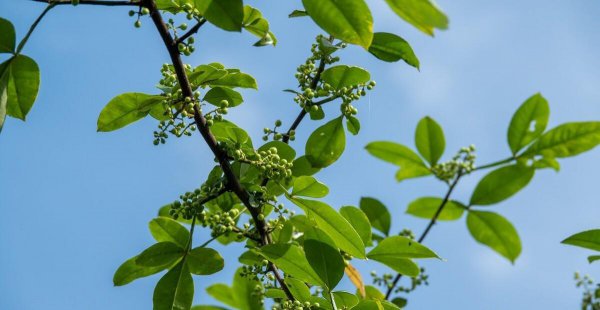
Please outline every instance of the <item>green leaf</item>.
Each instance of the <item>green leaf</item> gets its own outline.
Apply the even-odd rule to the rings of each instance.
[[[2,18],[0,18],[0,53],[13,53],[15,49],[16,41],[16,36],[14,27],[10,21]]]
[[[545,130],[549,119],[550,109],[547,101],[539,92],[526,100],[519,108],[512,117],[508,130],[507,139],[508,137],[508,143],[513,154],[514,155],[523,148],[539,137]]]
[[[273,33],[269,31],[270,27],[269,22],[264,18],[259,10],[248,5],[244,6],[244,17],[242,25],[247,31],[261,39],[254,46],[276,45],[277,41]]]
[[[288,16],[289,18],[300,17],[309,16],[307,12],[302,10],[293,10]]]
[[[208,305],[196,305],[191,308],[191,310],[228,310],[225,308],[216,306]]]
[[[395,305],[390,302],[387,301],[382,299],[383,300],[363,300],[359,302],[360,303],[351,309],[353,310],[393,310],[400,309]]]
[[[400,169],[396,174],[396,180],[401,181],[405,179],[430,175],[431,171],[427,167],[419,156],[406,146],[392,142],[384,141],[377,141],[369,143],[365,148],[372,155],[387,162],[394,164],[400,167]]]
[[[333,290],[342,278],[343,278],[345,266],[344,260],[341,255],[338,249],[331,245],[335,244],[326,233],[314,226],[313,229],[306,231],[304,237],[304,242],[303,246],[306,254],[306,258],[311,267],[316,273],[329,291]]]
[[[382,260],[405,258],[439,258],[439,256],[431,250],[414,240],[403,236],[392,236],[384,239],[378,243],[378,245],[367,254],[367,258],[379,261]]]
[[[369,197],[362,197],[360,201],[360,208],[367,216],[372,227],[378,230],[383,233],[387,236],[389,233],[391,225],[391,216],[388,210],[383,203],[376,199]]]
[[[593,250],[600,251],[600,229],[595,229],[593,230],[589,230],[578,233],[571,236],[562,241],[563,244],[567,244],[589,249]]]
[[[366,299],[373,300],[383,300],[385,299],[385,295],[377,288],[373,286],[369,285],[365,286],[365,294],[364,298]]]
[[[194,295],[194,285],[192,277],[187,268],[186,264],[182,261],[162,277],[157,284],[154,293],[153,298],[154,310],[188,310],[191,308]]]
[[[203,85],[209,85],[213,82],[227,75],[228,71],[224,69],[222,65],[215,63],[211,64],[206,64],[197,66],[192,73],[189,74],[189,80],[196,84]]]
[[[311,267],[302,248],[293,244],[269,244],[257,249],[256,252],[275,264],[279,268],[284,272],[304,282],[315,285],[325,285],[325,284]]]
[[[260,310],[264,309],[261,297],[257,293],[256,295],[257,289],[262,292],[262,287],[261,283],[249,277],[241,277],[242,269],[240,268],[236,270],[233,282],[232,291],[235,298],[237,306],[234,308],[241,310]]]
[[[341,40],[364,47],[366,50],[370,46],[373,38],[373,19],[368,6],[363,0],[302,0],[304,8],[316,24],[331,35]]]
[[[210,286],[206,288],[207,293],[216,300],[234,308],[238,308],[238,304],[232,288],[222,283],[217,283]]]
[[[447,29],[448,25],[448,19],[444,13],[429,0],[386,0],[391,9],[400,17],[421,31],[429,35],[433,36],[435,28],[442,30]]]
[[[24,121],[34,103],[38,93],[40,81],[40,72],[38,66],[34,60],[24,55],[17,55],[9,60],[8,68],[4,70],[9,70],[8,82],[6,90],[6,114]]]
[[[340,209],[340,214],[349,222],[359,235],[364,245],[368,246],[372,244],[372,228],[368,218],[366,214],[360,209],[356,207],[352,206],[345,206]]]
[[[521,243],[517,231],[510,222],[503,217],[496,213],[483,211],[477,211],[471,210],[467,216],[467,226],[469,231],[475,240],[491,248],[498,253],[509,260],[513,263],[520,254],[521,250]]]
[[[101,132],[109,132],[126,126],[147,116],[152,108],[164,100],[163,96],[158,96],[139,93],[125,93],[114,98],[104,107],[99,116],[97,123],[97,130]]]
[[[347,116],[347,120],[346,124],[348,131],[354,135],[356,135],[359,133],[360,129],[360,122],[357,117],[351,116]]]
[[[217,86],[221,86],[233,88],[237,87],[242,88],[247,88],[258,89],[257,83],[255,79],[250,75],[245,73],[237,72],[230,73],[216,80],[211,81],[206,83],[207,84],[213,86],[211,87]]]
[[[0,64],[0,133],[1,133],[5,120],[6,116],[8,99],[8,85],[9,77],[8,70],[6,70],[8,66],[8,60],[7,62]]]
[[[431,197],[423,197],[415,200],[410,203],[405,213],[407,213],[417,217],[428,219],[432,219],[443,202],[443,198]],[[444,206],[440,214],[438,215],[437,220],[446,221],[456,220],[461,218],[466,208],[463,204],[457,201],[449,200]]]
[[[192,274],[201,275],[209,275],[213,274],[222,270],[224,266],[224,260],[221,256],[215,249],[198,247],[191,250],[188,254],[186,258],[186,262],[189,270]]]
[[[141,266],[148,267],[153,267],[168,266],[172,264],[183,256],[184,252],[183,248],[174,243],[170,242],[160,242],[151,246],[147,249],[142,252],[137,258],[136,263]]]
[[[341,291],[337,291],[339,292],[333,292],[333,297],[337,307],[343,309],[350,309],[359,303],[359,298],[355,295],[347,292]]]
[[[167,268],[166,266],[150,267],[141,266],[136,263],[138,256],[136,256],[129,259],[122,264],[117,270],[114,275],[113,280],[113,284],[116,286],[122,286],[127,284],[137,279],[155,274]]]
[[[526,186],[534,176],[535,169],[534,168],[519,164],[512,165],[506,166],[497,169],[491,172],[482,178],[477,185],[470,199],[470,205],[489,205],[497,203],[510,197]]]
[[[343,118],[339,117],[318,128],[309,136],[305,149],[305,155],[313,167],[318,168],[323,168],[328,166],[335,162],[342,154],[345,148],[345,134],[342,122]]]
[[[417,126],[415,134],[415,144],[420,154],[433,166],[438,162],[439,158],[443,155],[445,147],[445,140],[443,130],[436,121],[429,117],[425,117],[420,120]]]
[[[149,229],[152,235],[157,242],[171,242],[177,244],[179,247],[184,248],[188,247],[189,234],[188,230],[183,226],[176,221],[170,218],[161,216],[150,221],[149,224]]]
[[[311,163],[309,161],[306,156],[303,155],[294,160],[292,170],[292,175],[296,177],[301,176],[308,176],[313,175],[320,171],[322,169],[312,167]]]
[[[258,147],[258,151],[267,151],[271,148],[273,148],[277,149],[277,153],[280,158],[282,159],[286,159],[288,162],[293,161],[296,155],[296,151],[288,144],[280,141],[271,141],[266,143],[259,148]]]
[[[196,7],[204,18],[216,26],[228,31],[241,31],[242,23],[244,18],[243,1],[241,0],[194,0]]]
[[[588,261],[590,264],[596,261],[600,260],[600,255],[593,255],[588,257]]]
[[[369,82],[370,78],[370,73],[364,69],[359,67],[343,65],[338,65],[327,69],[322,73],[321,78],[323,82],[329,84],[332,88],[337,90],[341,89],[345,87],[351,87],[355,86]]]
[[[409,65],[419,69],[420,67],[420,62],[409,43],[402,38],[392,33],[378,32],[374,34],[372,43],[369,48],[369,52],[379,59],[388,62],[394,62],[402,60]]]
[[[303,282],[297,279],[290,277],[285,279],[285,282],[294,298],[301,302],[310,301],[313,296],[312,295],[307,285]]]
[[[294,198],[287,196],[290,201],[303,209],[309,219],[315,222],[317,226],[328,234],[339,248],[353,256],[361,259],[365,258],[365,247],[359,235],[345,218],[328,205],[319,201]]]
[[[387,266],[392,269],[396,272],[410,277],[414,277],[418,276],[420,272],[420,268],[415,262],[410,259],[406,258],[394,258],[390,256],[382,256],[374,260],[379,262]]]
[[[203,101],[210,102],[209,103],[218,107],[221,107],[221,101],[226,100],[228,101],[229,107],[234,107],[239,105],[243,102],[243,98],[240,93],[230,88],[226,87],[214,87],[207,92],[204,96]]]
[[[600,143],[600,122],[574,122],[560,125],[550,130],[544,134],[523,153],[523,156],[541,155],[545,157],[556,158],[568,157],[576,155],[592,149]]]
[[[534,161],[532,165],[533,168],[538,169],[551,168],[557,172],[560,171],[560,163],[554,158],[543,157],[543,158],[536,160],[534,158]]]
[[[324,197],[328,194],[329,190],[326,185],[317,181],[314,177],[310,176],[301,176],[294,179],[293,188],[291,195],[294,196],[300,196],[316,198],[320,198]]]

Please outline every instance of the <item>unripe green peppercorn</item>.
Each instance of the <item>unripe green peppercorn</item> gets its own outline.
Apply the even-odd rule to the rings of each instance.
[[[141,26],[141,22],[142,21],[138,20],[134,23],[134,25],[136,28],[140,28]]]

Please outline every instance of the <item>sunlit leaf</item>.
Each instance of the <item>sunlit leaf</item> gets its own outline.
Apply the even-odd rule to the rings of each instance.
[[[443,198],[431,197],[423,197],[415,200],[410,203],[405,213],[407,213],[417,217],[428,219],[432,219],[443,202]],[[460,219],[466,208],[466,206],[456,201],[451,200],[446,202],[446,203],[436,219],[442,221],[447,220],[447,221]]]
[[[368,6],[364,0],[302,0],[304,8],[317,25],[333,36],[346,42],[359,45],[367,49],[371,44],[373,36],[373,20]]]
[[[305,151],[305,155],[313,167],[318,168],[323,168],[328,166],[335,162],[342,154],[345,148],[345,134],[342,122],[342,117],[339,117],[318,128],[310,135],[306,144]]]
[[[578,233],[571,236],[562,241],[563,244],[567,244],[585,248],[600,251],[600,229],[592,229],[594,230],[589,230]]]
[[[191,308],[194,295],[194,285],[192,277],[184,262],[180,262],[160,279],[155,288],[153,298],[154,310],[187,310]]]
[[[505,166],[492,171],[481,179],[474,190],[470,200],[470,205],[489,205],[497,203],[506,199],[512,196],[526,186],[534,176],[535,169],[528,166],[517,164]]]
[[[170,218],[166,217],[159,217],[154,219],[149,222],[149,229],[152,235],[157,242],[172,242],[176,244],[182,248],[186,248],[189,240],[189,233],[187,229],[176,221]]]
[[[448,25],[448,19],[444,13],[430,0],[386,0],[391,9],[399,16],[412,25],[421,31],[429,35],[433,35],[436,28],[442,30],[447,29]]]
[[[513,154],[515,154],[520,150],[529,144],[541,135],[544,131],[548,122],[550,111],[550,109],[547,101],[541,94],[537,93],[526,100],[519,108],[512,117],[508,130],[507,139],[508,137],[508,143]]]
[[[357,232],[360,235],[361,239],[366,246],[372,245],[372,228],[368,218],[366,214],[360,209],[356,207],[352,206],[345,206],[340,209],[340,213],[352,226]]]
[[[435,165],[444,152],[445,146],[445,140],[443,131],[439,124],[429,117],[423,117],[418,124],[415,133],[415,144],[420,154],[433,166]]]
[[[503,217],[496,213],[483,211],[477,211],[471,210],[467,216],[467,226],[469,231],[475,240],[489,247],[512,262],[514,262],[521,252],[521,243],[517,231],[511,223]]]
[[[141,266],[150,267],[170,266],[183,256],[184,252],[183,248],[174,243],[170,242],[160,242],[151,246],[142,252],[137,258],[136,263]]]
[[[546,132],[523,153],[523,156],[541,155],[545,157],[556,158],[568,157],[576,155],[595,148],[600,142],[600,122],[574,122],[560,125]]]
[[[329,190],[326,185],[318,181],[312,176],[301,176],[294,179],[293,185],[292,196],[302,196],[306,197],[319,198],[324,197],[328,194]]]
[[[189,270],[192,274],[201,275],[210,275],[222,270],[224,266],[224,260],[221,256],[216,250],[209,248],[204,248],[198,247],[191,250],[188,254],[186,258],[186,262]]]
[[[418,59],[409,43],[402,38],[392,33],[380,32],[375,32],[372,43],[369,48],[369,52],[379,59],[388,62],[395,62],[401,60],[418,69],[421,67]]]
[[[158,96],[139,93],[125,93],[114,98],[104,107],[99,116],[97,123],[97,130],[101,132],[106,132],[115,130],[121,128],[130,124],[147,116],[152,108],[164,100],[163,96]]]
[[[341,89],[345,87],[350,87],[369,82],[370,78],[370,73],[367,71],[359,67],[343,65],[336,65],[338,66],[331,67],[322,72],[321,78],[324,82],[328,84],[334,89]]]
[[[203,17],[210,22],[218,27],[228,31],[241,31],[242,23],[244,17],[243,6],[243,0],[194,0],[195,6]]]
[[[387,208],[379,200],[369,197],[362,197],[360,201],[360,208],[367,216],[372,227],[382,232],[387,236],[389,233],[391,225],[391,216]]]

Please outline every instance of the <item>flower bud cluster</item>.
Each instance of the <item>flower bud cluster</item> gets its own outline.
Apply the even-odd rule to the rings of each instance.
[[[208,112],[205,114],[205,118],[207,122],[207,126],[212,126],[214,121],[219,121],[223,120],[223,115],[226,115],[228,112],[229,102],[226,100],[221,100],[219,107],[213,110]]]
[[[263,130],[264,135],[262,136],[263,141],[268,141],[270,135],[273,135],[273,140],[277,141],[281,140],[287,135],[289,135],[288,139],[292,141],[296,140],[295,139],[295,130],[290,130],[289,133],[281,133],[276,130],[283,125],[281,120],[277,120],[276,119],[274,128],[272,129],[265,127]]]
[[[182,195],[180,195],[179,200],[177,200],[171,204],[171,209],[169,212],[174,219],[178,219],[181,215],[182,219],[191,220],[194,216],[199,217],[204,211],[203,201],[205,201],[206,197],[214,197],[224,188],[224,184],[219,182],[211,186],[205,184],[191,192],[187,192]]]
[[[320,309],[320,305],[318,302],[312,303],[308,301],[307,301],[303,303],[297,300],[292,301],[290,300],[286,300],[278,304],[275,304],[272,308],[272,310],[303,310]]]
[[[150,13],[148,8],[142,6],[138,12],[133,11],[135,10],[130,10],[128,13],[129,16],[132,17],[137,15],[136,21],[134,23],[134,27],[136,28],[140,28],[142,24],[141,25],[140,17],[144,15],[148,15]],[[79,0],[75,0],[78,2],[79,2]]]
[[[448,183],[455,178],[458,173],[467,174],[475,169],[475,161],[476,157],[475,152],[475,145],[470,145],[469,147],[465,147],[461,148],[457,154],[451,160],[446,162],[440,163],[432,167],[432,171],[435,176],[439,179]]]
[[[198,216],[198,220],[200,224],[204,227],[208,227],[212,230],[211,235],[213,237],[217,237],[223,235],[228,235],[232,233],[238,234],[237,235],[236,239],[240,240],[244,238],[246,232],[240,229],[236,225],[236,218],[240,215],[240,211],[234,208],[228,211],[222,211],[208,212],[204,209]]]
[[[265,151],[258,151],[250,158],[240,149],[238,149],[233,152],[233,156],[236,160],[250,164],[258,168],[262,178],[266,178],[277,181],[278,180],[287,179],[292,177],[292,172],[293,162],[279,156],[277,148],[272,147]]]

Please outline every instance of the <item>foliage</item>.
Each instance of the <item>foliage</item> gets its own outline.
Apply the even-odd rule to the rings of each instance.
[[[376,85],[367,69],[354,65],[340,64],[339,51],[355,44],[384,62],[402,61],[418,69],[420,64],[409,43],[394,33],[374,32],[372,15],[365,0],[302,0],[303,7],[289,14],[292,18],[310,17],[326,34],[317,36],[309,56],[296,70],[297,88],[287,90],[299,108],[299,114],[288,130],[282,130],[283,122],[276,120],[273,128],[264,128],[263,142],[256,143],[245,130],[226,119],[230,110],[244,103],[243,91],[258,89],[258,82],[249,74],[216,62],[198,65],[184,64],[183,57],[195,53],[195,33],[207,23],[226,31],[246,31],[259,38],[255,46],[276,45],[278,40],[259,10],[244,4],[242,0],[141,0],[137,2],[118,1],[64,0],[49,4],[17,47],[14,28],[9,21],[0,18],[0,52],[12,55],[0,67],[0,130],[6,115],[24,120],[35,100],[39,86],[39,69],[33,60],[21,54],[21,50],[44,15],[56,5],[74,4],[130,6],[135,28],[147,17],[158,31],[172,60],[162,66],[156,94],[131,92],[115,96],[100,113],[96,129],[102,132],[116,131],[150,115],[159,123],[153,141],[155,145],[165,144],[169,137],[191,136],[198,130],[217,162],[200,187],[185,193],[158,211],[158,217],[150,221],[149,229],[156,242],[137,255],[125,261],[114,274],[113,285],[122,286],[144,277],[163,272],[154,290],[154,309],[224,309],[220,306],[199,305],[192,307],[194,296],[194,278],[217,273],[226,267],[237,269],[232,284],[217,283],[207,287],[207,294],[224,305],[235,309],[254,310],[270,306],[274,309],[399,309],[406,305],[407,299],[394,293],[409,293],[429,280],[419,263],[420,259],[441,259],[438,254],[422,243],[437,220],[458,220],[466,213],[467,227],[472,237],[514,263],[521,251],[521,243],[516,230],[508,220],[487,208],[516,194],[530,182],[538,168],[560,168],[557,159],[576,155],[600,145],[600,122],[567,123],[545,132],[549,114],[548,102],[539,94],[532,96],[515,112],[508,130],[510,157],[487,165],[476,166],[474,146],[462,148],[450,160],[442,161],[446,145],[443,129],[433,118],[425,117],[418,123],[415,133],[416,151],[396,142],[376,141],[368,144],[365,149],[374,156],[398,167],[397,181],[432,176],[448,185],[448,192],[442,197],[429,196],[416,199],[407,207],[407,213],[430,221],[428,227],[417,240],[411,231],[391,232],[392,218],[386,206],[376,198],[362,197],[358,206],[335,208],[324,202],[330,189],[313,175],[335,163],[345,153],[347,133],[358,135],[361,127],[356,105]],[[422,32],[433,36],[434,29],[447,29],[448,18],[430,0],[385,0],[392,11]],[[300,124],[306,116],[315,121],[325,120],[324,104],[339,104],[339,113],[324,121],[307,139],[302,156],[290,145]],[[451,194],[461,179],[476,171],[495,168],[480,180],[468,203],[452,200]],[[374,284],[384,287],[385,293],[375,286],[366,285],[360,272],[351,263],[368,259],[370,263],[384,266],[398,274],[372,275]],[[233,267],[210,245],[214,242],[244,248],[245,252],[238,258],[241,267]],[[199,244],[194,238],[194,230],[207,229],[212,237]],[[356,292],[342,291],[338,285],[345,275],[356,287]],[[588,235],[567,243],[590,246]],[[412,278],[410,287],[398,286],[403,274]],[[194,23],[190,28],[183,18]]]

